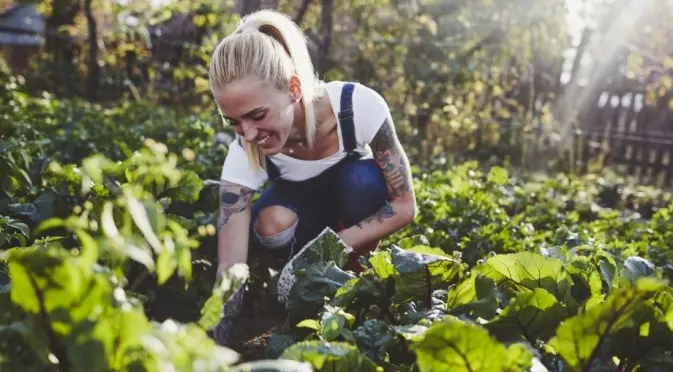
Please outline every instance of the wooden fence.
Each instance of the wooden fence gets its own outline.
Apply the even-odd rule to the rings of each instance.
[[[628,174],[633,176],[641,182],[662,187],[671,187],[673,179],[673,163],[671,159],[673,152],[673,126],[670,122],[673,118],[669,105],[670,93],[666,93],[650,106],[645,104],[645,90],[618,90],[602,91],[595,105],[581,113],[578,121],[582,134],[576,137],[577,142],[574,148],[582,152],[584,170],[588,161],[597,160],[608,166],[622,166]]]
[[[549,129],[556,132],[558,136],[567,139],[564,153],[561,158],[567,162],[572,162],[572,168],[580,172],[585,172],[595,167],[607,166],[621,170],[641,183],[654,185],[664,188],[673,188],[673,95],[670,86],[652,102],[646,103],[647,91],[658,80],[669,77],[673,82],[673,72],[663,73],[656,78],[652,77],[645,82],[626,78],[623,74],[627,53],[623,53],[621,58],[617,58],[590,86],[582,87],[575,85],[571,88],[562,84],[549,84],[549,78],[543,84],[541,79],[535,78],[532,85],[535,92],[532,99],[539,104],[546,103],[561,110],[562,100],[568,96],[576,99],[566,108],[571,111],[576,110],[575,116],[569,119],[565,127],[562,122],[553,128],[534,127],[532,132],[525,134],[518,128],[511,128],[508,124],[501,131],[506,132],[511,143],[534,142],[528,154],[529,159],[539,160],[554,152],[554,141],[550,140]],[[546,70],[545,76],[559,77],[559,69]],[[526,105],[522,100],[529,92],[525,92],[516,100]],[[532,117],[538,119],[542,113],[534,112]],[[539,140],[540,135],[545,135],[543,140]]]

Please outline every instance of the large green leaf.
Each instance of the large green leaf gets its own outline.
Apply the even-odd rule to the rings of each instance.
[[[367,357],[380,364],[385,358],[388,349],[393,343],[395,338],[395,334],[387,323],[381,320],[375,319],[368,319],[354,331],[355,340],[358,347]]]
[[[479,269],[471,270],[470,276],[450,288],[447,293],[446,307],[449,312],[453,314],[464,314],[474,319],[480,318],[487,319],[491,319],[497,314],[499,302],[494,281],[490,278],[481,276]]]
[[[360,306],[367,306],[373,304],[387,306],[388,299],[386,283],[381,280],[375,273],[368,271],[357,277],[351,278],[338,288],[334,295],[332,302],[337,305],[345,307],[349,306],[357,301]]]
[[[354,275],[341,269],[332,261],[318,263],[296,273],[296,281],[287,300],[286,307],[290,314],[290,319],[293,324],[298,322],[306,318],[311,318],[313,314],[321,308],[326,301],[331,298],[350,281],[354,279]]]
[[[444,289],[457,280],[461,278],[463,271],[462,265],[459,261],[441,254],[420,253],[413,250],[404,250],[394,246],[391,249],[391,260],[395,270],[394,280],[395,286],[395,294],[392,301],[397,304],[402,304],[410,301],[419,300],[425,301],[427,307],[432,304],[432,292],[437,289]],[[421,253],[431,251],[422,247]]]
[[[555,335],[549,342],[549,346],[556,350],[568,364],[570,371],[588,371],[594,362],[607,357],[599,351],[613,334],[622,329],[635,326],[637,318],[633,316],[646,305],[646,301],[665,285],[650,278],[645,278],[637,281],[633,287],[620,288],[609,294],[604,303],[599,304],[589,308],[583,313],[568,319],[561,324],[556,331]]]
[[[320,263],[325,263],[332,261],[340,268],[347,264],[348,258],[347,247],[336,232],[329,228],[327,228],[313,240],[309,242],[303,251],[292,261],[293,271],[305,269],[313,264]]]
[[[527,341],[534,345],[538,340],[546,341],[553,335],[557,327],[567,316],[567,311],[552,294],[541,288],[537,288],[530,292],[522,292],[516,297],[493,319],[484,326],[501,341],[508,342]]]
[[[532,291],[537,288],[541,288],[552,294],[559,301],[569,304],[576,303],[571,294],[572,280],[561,260],[530,252],[518,252],[518,253],[498,255],[488,258],[485,265],[478,269],[483,275],[491,278],[504,288],[513,296],[523,292]]]
[[[297,279],[296,275],[303,270],[309,269],[312,265],[319,264],[327,264],[332,261],[338,270],[344,266],[348,260],[348,248],[338,234],[328,227],[327,227],[315,238],[304,246],[285,266],[281,272],[278,279],[278,297],[281,302],[287,302]]]
[[[532,366],[532,354],[517,343],[507,347],[491,337],[485,328],[448,317],[446,320],[434,323],[425,333],[421,339],[413,343],[412,348],[418,357],[417,364],[421,372],[437,371],[441,370],[482,372],[501,371],[522,371]]]

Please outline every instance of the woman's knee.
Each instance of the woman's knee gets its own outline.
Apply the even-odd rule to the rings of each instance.
[[[298,215],[293,211],[283,206],[276,205],[263,208],[257,215],[253,225],[253,229],[260,243],[266,247],[271,248],[280,248],[285,246],[293,239],[298,223]]]
[[[380,168],[373,159],[363,159],[346,164],[341,170],[339,176],[340,186],[344,189],[349,189],[361,191],[373,195],[384,196],[386,191],[385,180]]]
[[[344,166],[339,175],[340,204],[342,209],[342,219],[345,224],[352,225],[372,214],[382,206],[387,200],[387,192],[385,179],[380,169],[373,159],[366,159],[353,162]]]

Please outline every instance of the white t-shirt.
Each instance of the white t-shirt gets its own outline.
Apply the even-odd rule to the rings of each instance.
[[[372,140],[389,113],[389,107],[381,95],[374,90],[360,83],[355,83],[352,98],[352,106],[354,113],[354,123],[356,142],[356,151],[366,157],[371,156],[371,152],[366,145]],[[270,157],[271,161],[276,165],[282,178],[291,181],[302,181],[318,175],[337,163],[345,157],[341,125],[337,119],[337,129],[339,140],[339,151],[329,157],[318,160],[301,160],[279,153]],[[252,168],[246,155],[243,147],[238,143],[238,137],[231,143],[222,170],[221,179],[257,190],[268,180],[268,174],[261,168],[258,172]],[[336,117],[340,109],[341,91],[345,81],[332,81],[324,84]]]

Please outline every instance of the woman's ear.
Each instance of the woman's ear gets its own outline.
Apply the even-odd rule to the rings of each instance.
[[[289,92],[293,103],[300,101],[302,97],[301,82],[299,78],[296,74],[293,74],[290,79],[289,88]]]

